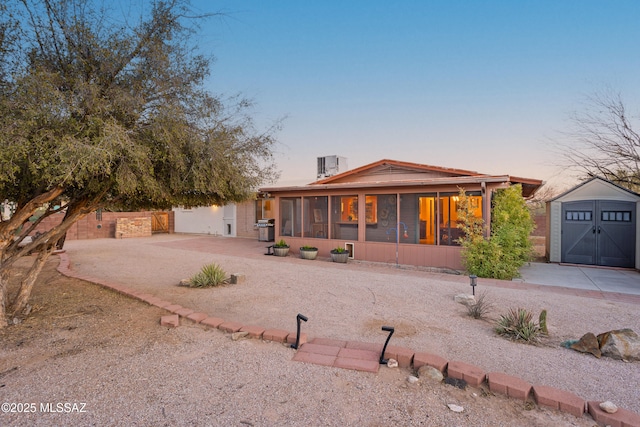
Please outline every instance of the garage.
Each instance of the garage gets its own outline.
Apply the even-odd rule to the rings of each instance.
[[[638,268],[638,222],[636,218],[640,195],[599,178],[594,178],[575,187],[547,203],[547,226],[546,253],[550,262],[554,262],[628,268]]]

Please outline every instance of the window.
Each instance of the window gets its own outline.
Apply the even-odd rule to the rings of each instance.
[[[280,201],[280,236],[289,236],[302,237],[302,219],[301,198],[282,198]]]
[[[400,242],[405,243],[424,244],[428,244],[432,245],[436,243],[436,215],[437,199],[435,194],[404,194],[400,196],[400,223],[399,223],[401,235]]]
[[[566,211],[565,215],[565,219],[568,221],[592,221],[592,211]]]
[[[316,197],[306,197],[303,199],[305,228],[304,233],[305,237],[319,238],[328,239],[328,196],[318,196]]]
[[[273,211],[274,203],[275,203],[274,199],[257,199],[255,203],[256,213],[256,220],[266,219],[270,219],[275,218],[275,214]]]
[[[602,211],[601,214],[602,221],[613,222],[631,222],[631,211]]]
[[[458,193],[440,194],[438,209],[439,221],[439,234],[438,245],[455,246],[459,245],[458,240],[462,232],[457,226],[458,222],[458,217],[457,213],[459,198]]]
[[[398,230],[397,229],[398,224],[397,215],[397,194],[382,194],[380,195],[367,195],[365,198],[365,213],[366,225],[365,240],[376,242],[396,242]],[[404,230],[401,230],[401,235],[404,235]]]
[[[331,196],[331,238],[333,239],[358,240],[358,199],[357,195],[348,195],[346,196]]]

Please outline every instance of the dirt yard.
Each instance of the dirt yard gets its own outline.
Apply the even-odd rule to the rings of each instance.
[[[580,418],[491,394],[485,389],[461,389],[424,380],[415,385],[407,382],[410,371],[382,367],[378,375],[292,362],[293,350],[282,345],[255,340],[232,341],[228,335],[187,322],[177,329],[162,328],[158,322],[164,311],[130,299],[91,283],[62,276],[56,271],[57,257],[53,257],[45,267],[31,299],[32,313],[24,322],[0,331],[0,395],[13,411],[0,413],[0,424],[16,426],[52,425],[236,425],[240,426],[299,425],[380,425],[551,426],[594,426],[593,420],[587,416]],[[451,403],[464,407],[463,413],[454,413],[446,406]],[[252,310],[269,310],[269,300],[262,305],[253,304]],[[379,328],[380,322],[373,321],[366,327]],[[18,269],[12,279],[16,281],[21,273]]]

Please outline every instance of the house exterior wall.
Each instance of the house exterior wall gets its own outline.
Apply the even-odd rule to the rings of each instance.
[[[213,205],[213,206],[190,208],[177,207],[173,209],[175,217],[175,232],[180,233],[205,234],[218,236],[225,235],[225,219],[223,207]]]
[[[345,247],[346,242],[352,244],[354,251],[354,259],[368,261],[420,266],[447,268],[457,270],[463,270],[460,246],[420,244],[413,239],[417,232],[414,225],[407,225],[410,243],[404,240],[403,229],[398,242],[394,233],[388,234],[388,228],[367,232],[365,217],[365,199],[367,195],[385,195],[394,196],[398,202],[403,195],[430,194],[438,195],[445,194],[457,194],[460,189],[456,186],[417,186],[415,187],[340,189],[324,189],[320,188],[316,190],[271,192],[275,197],[275,215],[276,221],[275,240],[284,239],[291,247],[291,252],[297,254],[301,246],[308,245],[318,247],[320,256],[329,256],[329,251],[336,247]],[[331,221],[329,220],[329,238],[318,238],[304,234],[300,236],[283,235],[284,228],[281,222],[280,202],[284,198],[300,198],[327,197],[330,201],[333,196],[358,196],[358,227],[344,227],[338,238],[333,237],[336,233],[331,230]],[[490,224],[490,194],[496,189],[504,186],[501,184],[490,184],[485,187],[486,193],[482,198],[482,210],[486,223]],[[400,217],[416,213],[417,207],[406,203],[403,207],[406,211],[400,211]],[[466,186],[466,192],[483,192],[483,187],[479,184]],[[390,223],[389,228],[396,228],[396,223]],[[371,239],[381,240],[383,241],[371,241]]]

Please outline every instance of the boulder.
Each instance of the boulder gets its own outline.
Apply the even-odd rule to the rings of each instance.
[[[597,338],[602,355],[620,360],[635,361],[640,361],[640,337],[632,329],[625,329],[615,330],[603,333],[598,335]]]
[[[574,350],[585,353],[590,353],[599,359],[601,356],[601,352],[598,340],[594,334],[589,332],[582,336],[579,341],[573,343],[568,347]]]
[[[418,378],[427,378],[433,381],[437,382],[441,382],[444,378],[443,374],[439,370],[428,365],[422,365],[418,370]]]
[[[461,304],[466,305],[471,305],[475,304],[476,300],[475,301],[475,296],[467,294],[461,293],[463,294],[458,294],[454,296],[454,301]]]

